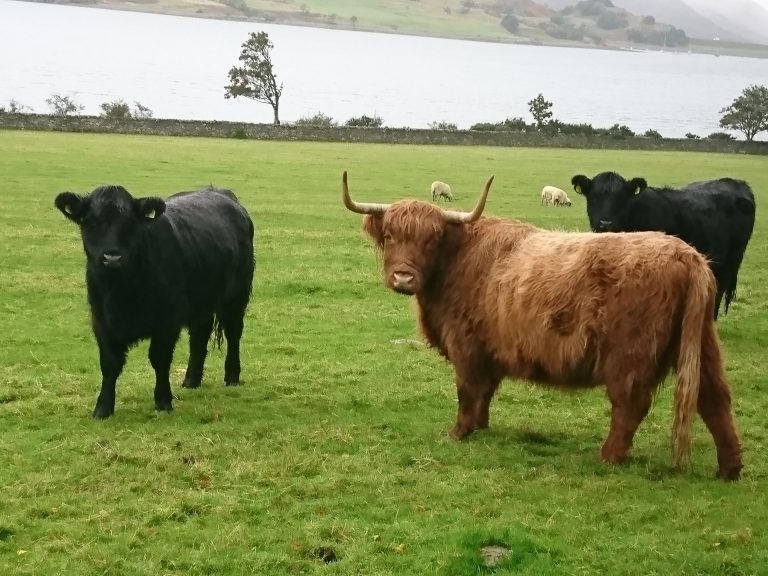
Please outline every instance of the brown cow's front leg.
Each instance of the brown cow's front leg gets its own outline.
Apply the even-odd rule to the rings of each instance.
[[[611,426],[608,437],[602,447],[601,452],[601,457],[605,462],[616,464],[623,462],[627,457],[632,445],[634,434],[650,408],[652,388],[636,381],[629,380],[624,387],[613,387],[609,384],[608,393],[612,406]]]
[[[492,398],[502,378],[483,373],[474,372],[472,378],[464,377],[457,374],[456,382],[458,399],[458,410],[456,423],[449,433],[453,438],[462,439],[478,428],[487,428],[489,423],[489,409]]]

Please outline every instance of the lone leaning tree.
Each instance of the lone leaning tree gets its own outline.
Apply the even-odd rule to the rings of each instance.
[[[274,116],[273,125],[280,125],[279,116],[279,102],[283,87],[282,83],[278,85],[274,71],[270,52],[273,47],[266,32],[250,33],[248,40],[243,43],[239,59],[243,66],[231,68],[229,72],[229,85],[225,87],[225,98],[236,98],[241,96],[272,105]]]
[[[723,115],[720,120],[720,127],[743,132],[747,141],[752,141],[757,134],[768,129],[768,87],[759,85],[752,85],[743,90],[741,96],[737,97],[730,105],[720,111]]]

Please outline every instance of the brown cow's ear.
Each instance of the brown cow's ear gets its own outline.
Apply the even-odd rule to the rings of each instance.
[[[579,194],[586,196],[588,196],[590,190],[592,185],[592,180],[587,177],[583,175],[577,175],[572,178],[571,182],[575,191]]]
[[[60,192],[55,199],[55,207],[61,211],[67,218],[74,222],[79,224],[81,222],[85,206],[84,197],[71,192]]]
[[[632,190],[632,194],[643,191],[647,187],[647,183],[645,179],[639,177],[637,178],[633,178],[628,184],[629,189]]]
[[[364,217],[363,222],[363,229],[375,242],[379,248],[382,248],[384,243],[383,232],[383,219],[382,215],[375,214],[369,214]]]
[[[164,213],[166,206],[165,202],[161,198],[153,197],[149,197],[147,198],[143,198],[136,200],[139,212],[146,220],[153,220]]]

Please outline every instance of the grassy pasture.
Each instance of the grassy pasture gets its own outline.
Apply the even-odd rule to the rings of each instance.
[[[768,183],[765,158],[756,156],[467,147],[432,147],[295,143],[46,133],[0,132],[1,198],[0,233],[0,574],[158,575],[237,574],[449,575],[483,573],[478,548],[500,542],[513,550],[495,574],[719,574],[732,576],[764,573],[768,563],[767,362],[763,347],[768,329],[768,240],[762,208]],[[390,201],[405,197],[426,197],[433,178],[451,182],[460,208],[470,208],[488,175],[496,174],[486,213],[524,219],[552,229],[586,230],[584,199],[572,193],[573,208],[541,208],[538,193],[544,183],[568,189],[571,175],[612,169],[662,185],[733,174],[751,182],[759,203],[756,230],[743,264],[737,302],[719,323],[745,456],[744,479],[732,486],[714,480],[715,449],[701,422],[696,422],[692,472],[678,475],[670,470],[671,385],[665,386],[637,435],[633,458],[625,467],[606,467],[595,458],[608,428],[609,406],[601,389],[571,396],[507,381],[491,407],[491,428],[459,443],[445,436],[454,419],[456,403],[451,368],[429,349],[400,341],[418,338],[408,299],[384,290],[374,252],[360,230],[360,219],[340,204],[340,175],[349,169],[351,192],[359,200]],[[175,411],[158,415],[152,410],[152,377],[144,343],[133,350],[118,385],[115,417],[99,423],[90,418],[100,378],[85,298],[82,250],[77,229],[53,208],[53,197],[63,189],[84,192],[107,182],[124,184],[136,196],[161,195],[210,183],[233,188],[250,211],[257,226],[257,269],[243,344],[243,386],[229,390],[222,385],[223,353],[211,352],[202,388],[192,391],[179,388],[187,354],[184,336],[174,362]]]

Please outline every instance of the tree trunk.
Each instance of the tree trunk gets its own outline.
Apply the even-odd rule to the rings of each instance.
[[[273,125],[278,126],[280,125],[280,122],[278,112],[278,105],[276,102],[273,106],[273,110],[274,116]]]

